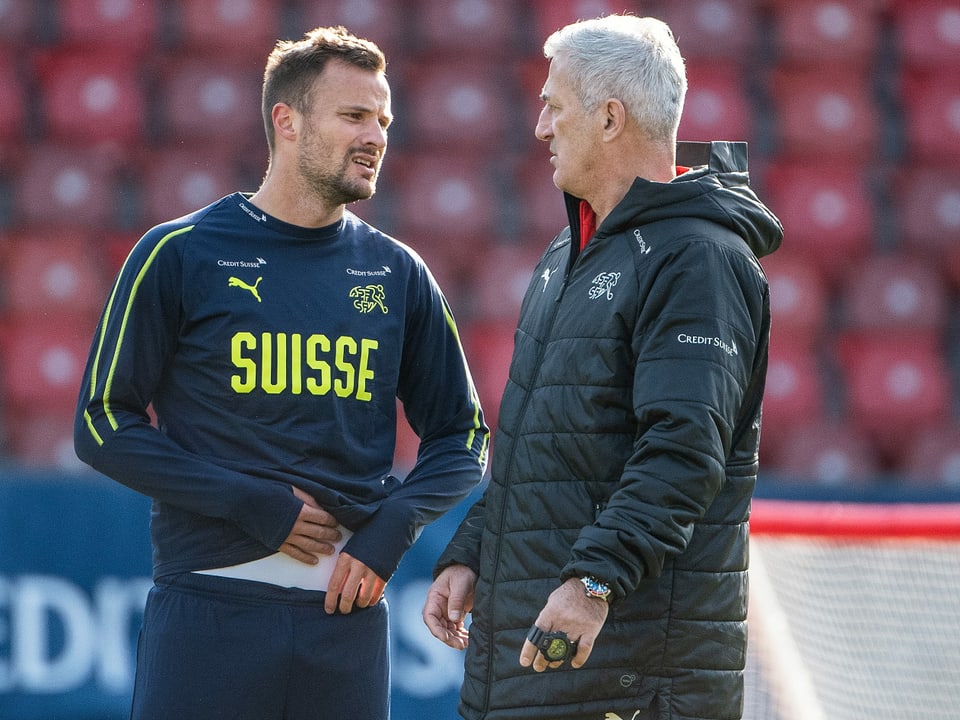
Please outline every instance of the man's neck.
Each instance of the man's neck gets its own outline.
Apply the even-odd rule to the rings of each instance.
[[[343,217],[344,209],[343,204],[330,207],[319,201],[314,194],[308,192],[303,188],[294,186],[287,188],[269,174],[260,188],[251,198],[250,202],[264,212],[284,222],[301,227],[312,228],[322,227],[336,223]]]
[[[632,158],[624,158],[619,165],[610,165],[621,170],[612,174],[606,189],[602,189],[593,199],[587,199],[596,214],[598,228],[610,213],[624,198],[638,177],[653,182],[670,182],[676,177],[675,156],[659,155],[650,154]]]

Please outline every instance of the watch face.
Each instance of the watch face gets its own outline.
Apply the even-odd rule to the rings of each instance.
[[[544,651],[544,655],[548,661],[554,661],[561,660],[566,657],[568,650],[568,644],[563,638],[552,638]]]
[[[544,632],[534,624],[527,635],[527,640],[533,644],[548,662],[562,662],[576,654],[578,643],[569,639],[563,631]]]
[[[581,580],[586,590],[588,595],[598,598],[605,599],[610,595],[610,589],[608,586],[596,579],[588,576],[581,578]]]

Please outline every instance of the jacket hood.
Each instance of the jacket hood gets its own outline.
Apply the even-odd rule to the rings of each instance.
[[[596,236],[615,234],[628,228],[669,218],[689,217],[710,220],[730,229],[741,236],[758,258],[774,252],[782,243],[783,229],[779,219],[759,199],[749,185],[746,143],[718,141],[707,143],[678,142],[677,147],[677,161],[679,165],[692,167],[669,183],[660,183],[637,178],[625,196],[597,230]],[[567,195],[567,206],[572,228],[579,228],[578,199]]]

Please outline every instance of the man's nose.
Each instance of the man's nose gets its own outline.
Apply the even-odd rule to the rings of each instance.
[[[535,130],[535,135],[539,140],[546,141],[552,137],[551,123],[547,111],[546,106],[541,110]]]
[[[380,148],[387,146],[387,129],[378,123],[372,123],[364,137],[366,142]]]

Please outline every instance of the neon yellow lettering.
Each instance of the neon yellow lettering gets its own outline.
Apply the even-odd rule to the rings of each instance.
[[[358,375],[358,383],[356,396],[358,400],[365,401],[369,401],[373,398],[371,394],[367,389],[367,382],[373,380],[374,374],[369,365],[370,357],[370,353],[374,350],[378,349],[378,341],[364,338],[361,342],[360,361]]]
[[[259,389],[268,394],[275,395],[287,392],[294,395],[306,393],[321,396],[333,392],[340,398],[352,397],[367,403],[373,399],[370,388],[376,376],[372,366],[374,352],[379,348],[379,341],[367,338],[356,339],[349,336],[339,336],[334,343],[324,334],[277,333],[263,332],[259,337],[249,332],[238,332],[231,338],[231,362],[238,372],[231,376],[231,387],[235,393],[247,394]]]
[[[302,337],[298,332],[291,335],[290,350],[290,361],[291,375],[290,382],[291,392],[296,395],[302,394],[302,347],[301,343]]]
[[[341,336],[337,339],[336,348],[336,367],[343,375],[343,379],[337,379],[334,384],[334,390],[339,397],[349,397],[354,392],[354,383],[355,369],[353,365],[349,363],[345,357],[345,352],[355,356],[357,352],[357,342],[348,336]]]
[[[263,390],[269,394],[280,394],[286,389],[287,381],[287,338],[286,333],[279,333],[275,335],[276,343],[271,342],[271,333],[264,332],[262,336],[262,343],[261,380]],[[276,350],[276,360],[274,363],[274,346]]]
[[[251,333],[245,332],[240,332],[233,335],[231,346],[231,357],[234,366],[243,371],[243,375],[234,374],[231,378],[231,386],[235,393],[243,394],[252,392],[256,386],[256,373],[257,367],[254,360],[244,357],[244,350],[255,350],[257,345],[255,336]]]
[[[316,395],[324,395],[329,392],[331,385],[331,372],[329,364],[320,358],[320,354],[328,354],[330,350],[330,342],[326,335],[316,334],[308,337],[306,344],[306,363],[308,367],[319,372],[319,380],[313,377],[307,377],[307,388],[310,393]]]

